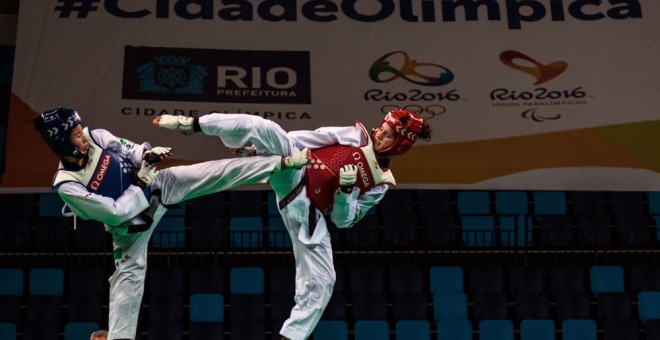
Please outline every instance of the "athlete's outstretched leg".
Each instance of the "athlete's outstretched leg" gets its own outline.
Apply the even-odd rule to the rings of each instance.
[[[231,114],[211,113],[198,118],[168,115],[163,115],[154,119],[153,124],[166,129],[178,130],[187,135],[199,130],[207,135],[219,137],[225,146],[232,148],[240,148],[249,142],[254,144],[259,154],[272,154],[288,156],[295,151],[286,133],[278,124],[258,116],[246,114]]]

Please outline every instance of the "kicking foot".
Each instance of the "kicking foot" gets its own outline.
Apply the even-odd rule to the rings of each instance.
[[[192,135],[195,131],[193,130],[193,126],[194,118],[180,115],[169,115],[165,114],[155,118],[152,123],[156,126],[167,129],[173,130],[177,130],[183,134],[187,136]]]
[[[299,169],[308,164],[311,160],[311,152],[308,147],[290,156],[282,157],[281,161],[278,165],[278,167],[274,170],[278,171],[282,171],[288,169]]]

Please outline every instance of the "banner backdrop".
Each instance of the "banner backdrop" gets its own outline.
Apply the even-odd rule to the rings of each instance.
[[[391,162],[398,183],[405,187],[561,190],[660,190],[660,72],[660,2],[639,0],[371,0],[260,0],[254,1],[184,0],[31,0],[20,4],[3,188],[47,187],[57,163],[26,120],[47,109],[62,105],[78,109],[86,125],[107,130],[133,141],[173,147],[176,159],[168,164],[186,163],[231,156],[217,138],[199,135],[189,137],[152,127],[151,120],[161,113],[199,116],[211,112],[231,112],[258,115],[281,124],[285,130],[312,129],[322,126],[351,125],[356,119],[373,128],[389,110],[400,106],[420,113],[433,126],[433,140],[418,142],[411,152]]]

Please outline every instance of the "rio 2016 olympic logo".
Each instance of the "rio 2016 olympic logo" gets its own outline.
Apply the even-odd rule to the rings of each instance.
[[[401,78],[411,83],[422,86],[440,86],[448,84],[454,79],[454,75],[452,71],[445,67],[437,64],[421,62],[410,58],[406,52],[400,51],[396,51],[385,54],[375,61],[372,65],[369,71],[369,76],[372,81],[382,83],[386,83]]]
[[[445,107],[437,104],[425,106],[417,105],[408,105],[404,106],[392,105],[385,105],[381,107],[381,113],[386,114],[393,110],[398,109],[404,109],[419,114],[423,119],[428,120],[443,114],[447,111]]]

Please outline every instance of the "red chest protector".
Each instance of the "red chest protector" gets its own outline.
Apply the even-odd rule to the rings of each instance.
[[[312,150],[312,159],[306,170],[306,185],[308,197],[313,204],[325,214],[329,214],[332,209],[335,191],[339,188],[339,169],[345,165],[354,164],[358,169],[357,180],[354,186],[360,188],[360,195],[374,186],[384,183],[392,186],[396,185],[393,175],[389,169],[381,169],[378,164],[370,137],[362,124],[356,123],[365,135],[368,144],[361,147],[355,147],[336,144],[318,149]]]

